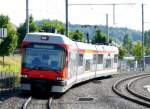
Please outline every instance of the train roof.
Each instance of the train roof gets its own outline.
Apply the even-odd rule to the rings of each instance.
[[[95,46],[94,46],[90,43],[77,42],[76,43],[79,49],[87,50],[86,49],[92,50],[96,50]]]
[[[77,45],[79,49],[83,49],[84,50],[88,49],[89,50],[93,50],[106,51],[111,51],[117,54],[118,52],[118,48],[116,46],[106,45],[94,45],[90,43],[76,42]]]
[[[41,35],[54,36],[59,36],[63,37],[64,35],[56,33],[52,33],[42,32],[35,32],[31,33],[27,33],[31,35],[31,34],[34,35]]]
[[[36,33],[29,33],[25,36],[24,41],[38,42],[41,43],[55,43],[72,45],[73,43],[73,41],[64,35],[53,33],[38,32],[34,32]]]
[[[69,38],[64,35],[53,33],[37,32],[33,32],[35,33],[29,33],[25,36],[24,41],[34,42],[43,43],[48,43],[65,44],[71,46],[69,47],[74,47],[74,48],[78,47],[79,49],[86,50],[86,49],[91,50],[95,50],[97,49],[103,51],[103,50],[106,51],[112,51],[118,53],[118,48],[114,46],[106,45],[94,45],[90,43],[77,42],[73,41]]]

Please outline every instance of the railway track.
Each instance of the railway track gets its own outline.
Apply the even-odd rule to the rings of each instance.
[[[52,104],[52,97],[51,97],[47,100],[43,100],[35,99],[30,96],[24,103],[22,107],[22,109],[52,109],[51,102]]]
[[[146,96],[144,96],[139,93],[135,90],[134,89],[133,87],[132,89],[132,85],[137,81],[144,78],[150,77],[150,74],[139,74],[141,75],[137,75],[121,79],[121,80],[116,81],[116,82],[113,86],[112,88],[114,92],[123,98],[124,98],[131,101],[147,107],[150,107],[150,98]]]

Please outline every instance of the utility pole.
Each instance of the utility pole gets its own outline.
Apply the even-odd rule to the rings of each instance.
[[[66,17],[66,35],[68,38],[68,0],[66,0],[65,4],[66,10],[65,9]]]
[[[145,56],[144,49],[144,4],[142,4],[142,52],[143,64],[143,72],[145,69],[145,59],[144,54]]]
[[[29,4],[28,0],[26,0],[26,33],[29,33]]]
[[[113,4],[113,24],[115,25],[116,24],[115,21],[115,4]]]
[[[106,25],[107,31],[108,41],[108,45],[109,43],[109,31],[108,18],[108,14],[106,14]]]

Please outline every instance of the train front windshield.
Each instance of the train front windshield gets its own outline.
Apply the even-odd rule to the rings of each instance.
[[[66,58],[66,54],[65,50],[61,47],[57,45],[40,44],[30,44],[32,45],[28,45],[25,49],[25,51],[23,57],[23,65],[21,65],[25,68],[35,69],[46,70],[62,70],[64,67]]]

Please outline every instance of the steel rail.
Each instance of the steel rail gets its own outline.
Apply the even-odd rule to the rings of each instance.
[[[141,100],[136,99],[133,97],[127,96],[127,94],[122,93],[118,88],[118,87],[121,83],[134,78],[138,78],[142,76],[142,77],[145,76],[149,76],[150,74],[142,74],[134,76],[124,78],[119,80],[120,81],[116,81],[114,85],[113,84],[112,89],[117,95],[121,96],[121,97],[136,103],[142,105],[147,106],[145,107],[150,107],[150,101],[149,104],[146,100],[144,103],[143,99]],[[130,91],[129,93],[131,94]]]
[[[135,96],[139,98],[147,101],[150,102],[150,98],[145,96],[143,96],[132,89],[131,86],[133,83],[141,79],[148,77],[150,77],[150,75],[148,76],[143,76],[135,79],[131,81],[127,84],[126,88],[128,91],[129,92]]]
[[[52,105],[51,107],[52,101],[52,97],[50,97],[48,101],[48,109],[52,109]]]
[[[25,102],[22,107],[22,109],[27,109],[28,104],[31,102],[32,98],[31,95]],[[51,102],[52,104],[52,97],[50,97],[47,104],[47,109],[52,109]]]
[[[22,107],[22,109],[27,109],[28,104],[31,102],[32,98],[31,95],[25,102]]]

